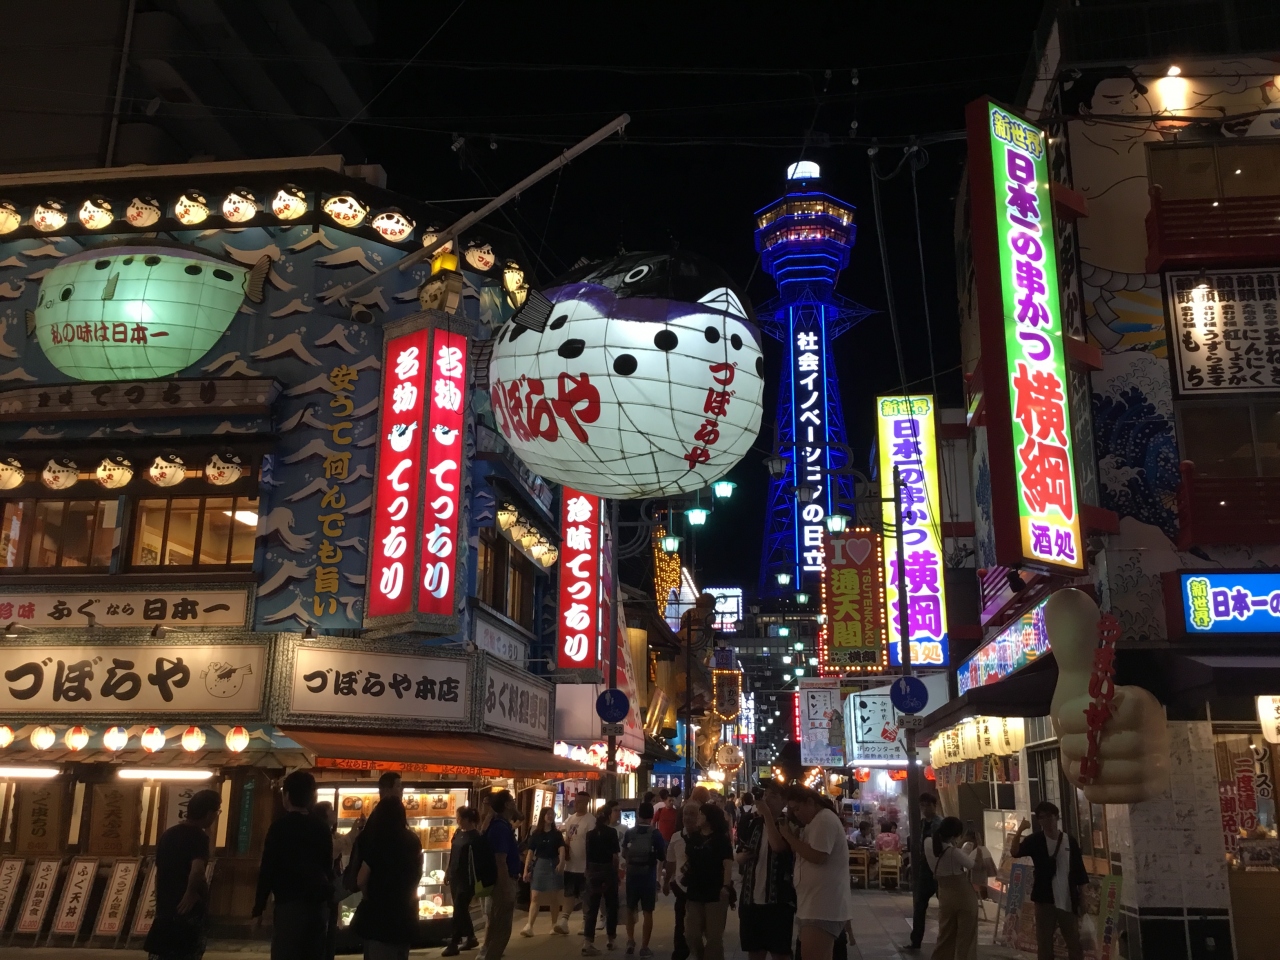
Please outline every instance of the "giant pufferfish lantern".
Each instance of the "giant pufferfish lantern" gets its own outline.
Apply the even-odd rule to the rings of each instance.
[[[698,490],[726,474],[754,444],[762,420],[763,362],[758,332],[747,300],[720,268],[695,254],[676,252],[631,254],[575,270],[547,290],[531,293],[523,309],[499,330],[494,342],[490,367],[490,391],[497,425],[518,456],[537,474],[581,491],[613,498],[647,498]]]

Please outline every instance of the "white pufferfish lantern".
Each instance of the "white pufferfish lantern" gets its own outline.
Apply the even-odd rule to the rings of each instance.
[[[77,483],[79,478],[79,472],[77,464],[71,459],[63,457],[49,460],[43,469],[41,475],[42,483],[49,489],[55,491],[61,491],[69,489]]]
[[[167,452],[156,457],[148,468],[148,479],[157,486],[164,488],[175,486],[185,480],[185,464],[181,457],[175,453]]]
[[[0,490],[8,491],[19,488],[25,480],[25,470],[21,462],[12,456],[2,456],[0,460]]]
[[[416,224],[401,211],[395,207],[377,214],[371,222],[371,227],[387,241],[397,243],[408,239]]]
[[[95,478],[102,487],[109,490],[118,489],[127,486],[132,479],[134,474],[133,466],[130,460],[122,454],[116,453],[107,456],[99,463],[95,471]]]
[[[232,451],[221,451],[212,455],[205,468],[205,479],[211,484],[217,486],[225,486],[235,483],[244,475],[244,467],[241,458]]]
[[[577,269],[546,291],[530,294],[525,306],[495,337],[490,368],[490,392],[497,425],[520,459],[543,477],[591,494],[622,499],[656,497],[701,489],[727,473],[755,443],[762,413],[763,360],[757,331],[747,302],[719,268],[695,254],[677,252],[633,254]]]

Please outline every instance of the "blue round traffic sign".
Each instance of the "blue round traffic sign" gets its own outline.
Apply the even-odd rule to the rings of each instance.
[[[596,712],[600,719],[607,723],[620,723],[625,719],[630,709],[630,703],[628,697],[620,690],[611,688],[604,691],[598,696],[596,703]]]
[[[894,681],[891,687],[890,694],[893,705],[903,714],[918,714],[924,709],[928,702],[928,692],[925,683],[920,679],[913,676],[902,676]]]

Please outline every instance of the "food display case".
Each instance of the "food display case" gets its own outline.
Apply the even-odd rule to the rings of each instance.
[[[418,833],[422,846],[422,867],[418,891],[421,942],[414,946],[439,944],[447,938],[447,926],[453,912],[451,893],[444,880],[452,836],[456,829],[456,811],[468,803],[470,790],[464,787],[405,784],[403,794],[409,828]],[[376,783],[364,783],[357,786],[323,784],[318,792],[318,800],[332,803],[338,814],[339,849],[348,857],[350,853],[350,842],[366,822],[379,800]],[[341,903],[338,934],[349,933],[361,895],[356,892]]]

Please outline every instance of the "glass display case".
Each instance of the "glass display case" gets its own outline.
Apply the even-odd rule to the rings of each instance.
[[[418,888],[419,918],[424,921],[444,920],[452,917],[453,907],[450,891],[444,880],[452,836],[456,829],[456,811],[468,803],[469,789],[454,787],[435,787],[419,784],[404,784],[403,800],[410,828],[418,834],[422,845],[422,870]],[[379,800],[376,782],[354,786],[322,786],[318,792],[318,800],[332,803],[338,814],[338,847],[344,855],[344,860],[349,856],[354,835],[363,827]],[[339,921],[340,931],[349,928],[361,895],[357,892],[342,902]]]

